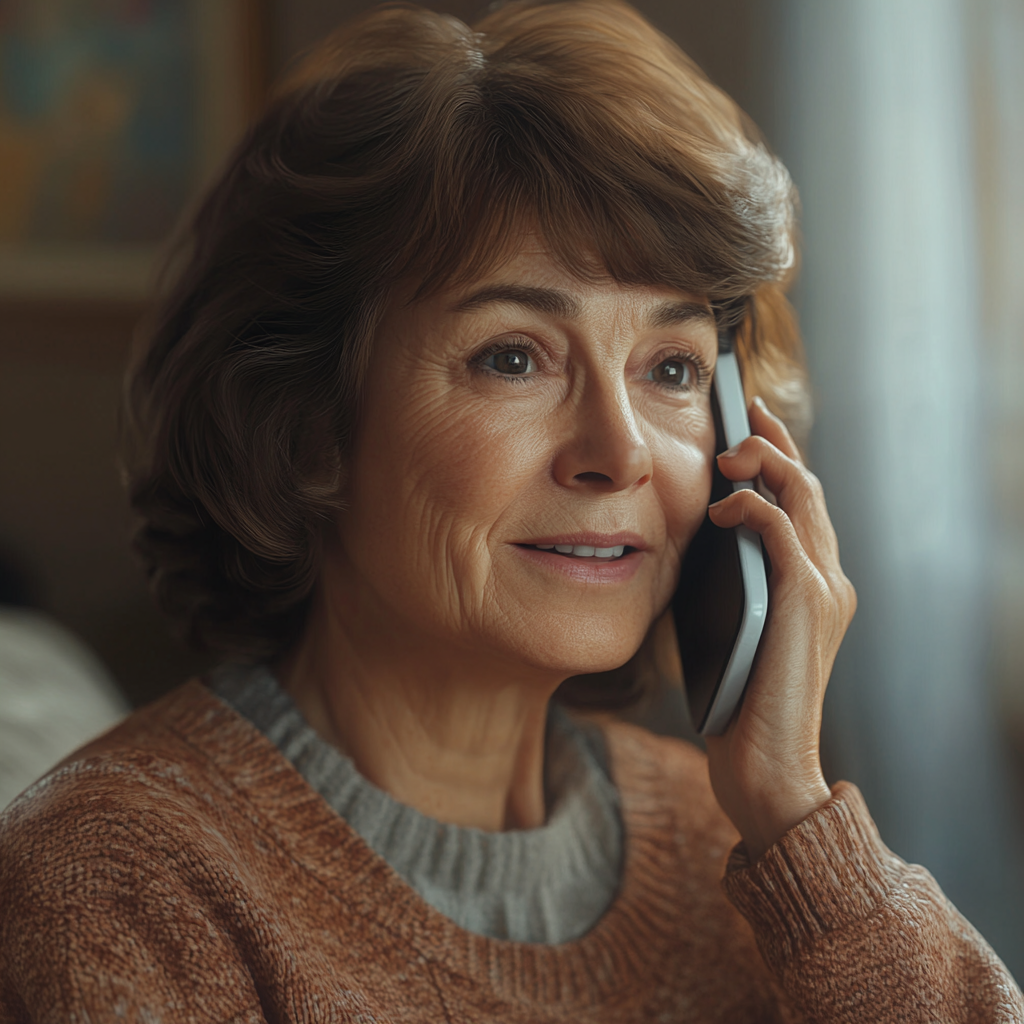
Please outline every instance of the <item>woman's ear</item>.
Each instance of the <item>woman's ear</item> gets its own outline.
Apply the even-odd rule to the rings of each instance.
[[[348,464],[345,454],[347,446],[344,439],[339,437],[335,424],[325,416],[311,421],[305,426],[300,442],[295,445],[296,459],[294,466],[296,483],[303,493],[316,501],[340,507],[344,504],[344,490],[348,474]]]

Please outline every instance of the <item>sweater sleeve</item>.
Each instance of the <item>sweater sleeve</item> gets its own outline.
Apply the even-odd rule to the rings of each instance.
[[[900,1021],[941,1021],[953,1024],[1024,1022],[1024,1000],[1017,985],[994,951],[949,902],[927,870],[904,862],[883,845],[859,790],[850,783],[838,783],[829,803],[785,835],[751,866],[741,843],[732,853],[723,884],[728,897],[751,924],[764,959],[794,1010],[806,1020],[831,1024],[883,1024]]]

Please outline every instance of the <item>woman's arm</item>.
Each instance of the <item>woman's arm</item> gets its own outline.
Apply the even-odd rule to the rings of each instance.
[[[819,753],[822,702],[833,662],[856,605],[854,590],[844,575],[820,483],[803,465],[786,427],[757,399],[749,410],[754,435],[718,458],[722,473],[732,481],[760,477],[777,498],[777,506],[750,489],[739,491],[711,507],[712,519],[722,528],[745,524],[760,534],[771,562],[769,618],[742,707],[722,737],[708,737],[709,774],[717,799],[744,839],[724,880],[727,893],[754,928],[763,955],[798,1011],[813,1021],[1024,1021],[1024,1005],[1019,988],[989,946],[949,903],[927,870],[904,863],[883,845],[856,787],[841,783],[832,794],[822,775]]]
[[[728,479],[739,481],[760,477],[779,502],[775,506],[752,489],[743,489],[710,507],[714,523],[724,528],[746,525],[760,534],[771,563],[768,619],[741,709],[723,736],[707,738],[710,778],[718,801],[743,838],[752,861],[756,859],[781,836],[831,799],[819,760],[822,703],[834,659],[856,607],[856,595],[840,564],[837,540],[828,515],[820,482],[802,465],[797,448],[784,425],[756,398],[749,408],[753,436],[718,457],[719,468]]]

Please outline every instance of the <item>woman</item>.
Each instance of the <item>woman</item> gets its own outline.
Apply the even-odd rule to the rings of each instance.
[[[735,107],[674,48],[624,5],[589,2],[501,8],[473,30],[415,8],[378,9],[323,44],[286,85],[195,216],[179,272],[129,380],[130,477],[142,551],[158,598],[194,642],[225,655],[225,667],[144,709],[31,789],[5,816],[1,1019],[540,1021],[1024,1020],[1020,993],[992,951],[944,899],[930,876],[886,851],[854,786],[826,787],[817,756],[821,703],[833,657],[855,607],[819,488],[783,421],[799,424],[805,402],[798,341],[782,290],[793,264],[791,183]],[[772,559],[771,614],[743,706],[726,734],[697,750],[620,723],[593,729],[561,710],[566,705],[610,706],[636,695],[687,546],[707,512],[714,439],[708,392],[721,327],[736,326],[756,435],[717,460],[729,480],[761,477],[778,505],[746,489],[711,507],[714,524],[755,528]]]

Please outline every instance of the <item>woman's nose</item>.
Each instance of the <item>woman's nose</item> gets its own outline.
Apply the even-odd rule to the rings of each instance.
[[[554,474],[558,483],[568,487],[578,488],[582,487],[613,492],[644,484],[651,479],[653,467],[650,451],[638,427],[625,386],[614,387],[596,384],[586,389],[576,410],[576,418],[570,442],[558,451],[554,461]]]

